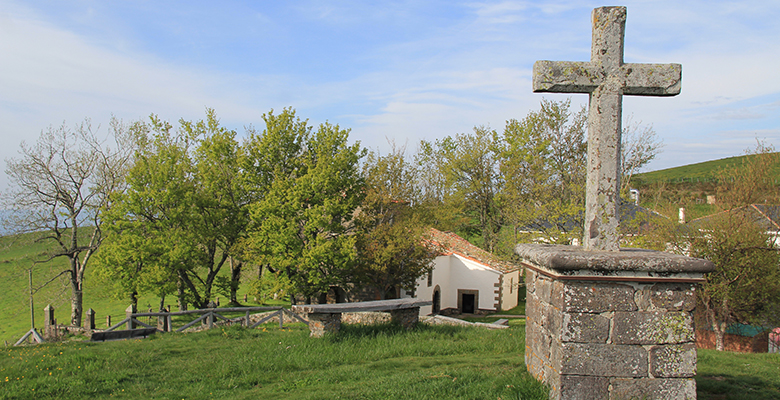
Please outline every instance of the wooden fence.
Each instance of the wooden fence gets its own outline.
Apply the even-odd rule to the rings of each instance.
[[[233,308],[225,308],[203,309],[174,312],[158,312],[130,313],[125,319],[106,329],[105,332],[112,331],[126,324],[128,329],[134,329],[136,324],[148,328],[154,328],[162,332],[169,332],[173,331],[172,322],[172,317],[181,315],[202,314],[200,317],[175,330],[177,332],[181,332],[191,327],[200,322],[205,321],[209,330],[213,327],[216,319],[228,321],[236,321],[220,314],[235,312],[244,312],[245,316],[240,318],[242,325],[250,328],[254,328],[261,324],[266,322],[275,317],[279,317],[279,326],[283,329],[284,318],[284,314],[290,315],[292,321],[296,319],[308,325],[307,321],[283,307],[235,307]],[[276,311],[271,314],[264,317],[250,326],[250,313],[254,311]],[[140,317],[158,317],[158,323],[156,327],[142,322],[137,319]]]
[[[49,304],[45,309],[44,328],[43,338],[36,330],[32,329],[14,345],[18,346],[31,337],[36,342],[40,343],[45,340],[55,340],[65,334],[91,334],[93,340],[110,340],[133,337],[145,337],[154,332],[182,332],[200,323],[208,329],[213,328],[217,320],[240,322],[243,326],[254,328],[276,317],[279,321],[279,327],[283,328],[286,313],[290,322],[297,321],[309,325],[307,321],[284,307],[248,307],[212,308],[173,312],[133,312],[131,306],[126,310],[125,319],[108,327],[104,330],[97,330],[95,324],[95,310],[89,309],[85,314],[84,327],[58,325],[54,315],[54,308]],[[172,316],[202,314],[197,318],[174,330]],[[264,316],[257,321],[251,324],[250,314],[264,311],[272,311],[272,313]],[[230,319],[222,314],[244,312],[244,316]],[[157,320],[157,326],[152,325],[155,316]],[[117,330],[123,326],[127,327],[123,330]],[[144,327],[139,329],[135,327]]]

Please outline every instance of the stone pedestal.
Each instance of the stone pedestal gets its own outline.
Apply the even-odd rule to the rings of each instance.
[[[696,399],[696,352],[693,319],[696,284],[703,281],[703,274],[715,268],[709,261],[647,250],[625,249],[618,252],[588,251],[572,246],[522,244],[515,247],[526,268],[526,340],[525,361],[530,374],[551,386],[551,399]]]
[[[419,320],[419,307],[415,307],[411,308],[390,310],[391,317],[391,321],[399,324],[408,330],[415,327]]]
[[[341,313],[309,313],[308,316],[310,333],[310,337],[321,337],[325,335],[325,333],[335,333],[340,330],[341,320]]]

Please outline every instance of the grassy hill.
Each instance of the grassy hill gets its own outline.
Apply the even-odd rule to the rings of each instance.
[[[33,266],[34,262],[45,259],[51,250],[51,243],[38,241],[40,234],[0,236],[0,314],[0,343],[7,342],[13,344],[30,329],[30,311],[28,270],[33,267],[33,287],[39,287],[68,267],[67,260],[63,257]],[[92,269],[88,267],[85,275],[84,308],[85,313],[91,307],[96,313],[96,326],[100,329],[106,327],[106,316],[111,316],[113,324],[125,318],[125,310],[130,304],[129,299],[118,299],[106,288],[93,278]],[[59,323],[68,323],[70,319],[70,290],[69,281],[66,276],[62,276],[37,292],[34,297],[36,328],[43,328],[43,309],[50,303],[55,309],[55,317]],[[140,296],[138,303],[139,309],[157,308],[159,304],[159,296]],[[172,296],[167,303],[175,306],[176,300]],[[246,285],[242,285],[241,296],[246,292]],[[225,304],[225,297],[217,294]],[[254,302],[247,305],[259,305]]]
[[[723,169],[742,164],[749,155],[743,155],[704,162],[638,174],[632,178],[632,182],[639,186],[655,184],[659,182],[676,183],[695,183],[714,182],[717,172]],[[777,165],[772,173],[780,183],[780,165]]]

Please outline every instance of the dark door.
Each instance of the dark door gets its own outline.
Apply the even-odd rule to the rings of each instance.
[[[473,294],[462,294],[462,313],[471,314],[473,314],[475,310],[475,295]]]
[[[432,301],[433,302],[432,307],[432,313],[434,314],[438,314],[441,310],[440,300],[441,294],[440,296],[440,291],[437,287],[434,291]]]

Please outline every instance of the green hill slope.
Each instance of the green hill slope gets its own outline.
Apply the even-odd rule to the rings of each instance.
[[[7,342],[13,344],[30,329],[30,311],[28,271],[36,260],[46,259],[51,250],[49,243],[37,241],[39,234],[0,236],[0,343]],[[88,266],[85,276],[84,311],[92,308],[96,314],[96,328],[101,329],[106,327],[106,317],[111,316],[112,323],[116,323],[125,318],[125,310],[130,304],[129,299],[115,299],[106,287],[93,278],[92,269]],[[35,313],[35,324],[40,333],[43,326],[43,309],[50,303],[55,309],[55,317],[59,323],[67,324],[70,320],[70,287],[68,277],[63,275],[36,293],[34,297]],[[35,265],[33,269],[33,286],[37,288],[68,268],[67,260],[62,257],[48,262]],[[140,296],[138,303],[139,309],[157,309],[160,298],[152,296]],[[242,297],[249,285],[243,284],[239,293]],[[166,303],[175,306],[177,300],[171,296]],[[225,296],[218,295],[225,305]],[[220,271],[226,274],[230,271]]]
[[[727,168],[743,163],[746,158],[752,156],[748,155],[743,155],[704,162],[638,174],[632,178],[632,183],[638,186],[654,184],[658,182],[681,183],[690,183],[713,182],[718,171]],[[780,183],[780,164],[774,168],[773,174]]]

